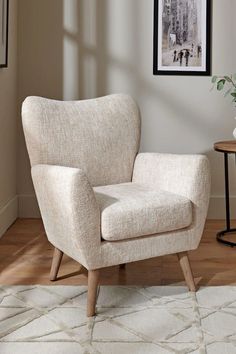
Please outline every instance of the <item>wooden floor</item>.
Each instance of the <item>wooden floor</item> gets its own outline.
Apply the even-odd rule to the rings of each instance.
[[[46,238],[41,220],[35,219],[18,219],[0,240],[0,284],[22,285],[31,284],[52,284],[49,280],[49,273],[53,249]],[[207,221],[202,241],[197,251],[190,252],[190,258],[196,282],[200,285],[219,285],[236,284],[236,248],[231,248],[220,244],[216,242],[215,237],[216,232],[224,228],[224,221]],[[101,271],[101,284],[106,284],[153,285],[157,285],[179,283],[183,283],[183,276],[178,263],[176,255],[172,255],[128,264],[124,270],[117,267],[106,268]],[[76,262],[65,256],[64,256],[59,273],[59,280],[53,283],[57,285],[64,284],[87,284],[87,271]]]

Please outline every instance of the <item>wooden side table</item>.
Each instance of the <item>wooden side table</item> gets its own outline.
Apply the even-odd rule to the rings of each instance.
[[[226,141],[218,142],[214,144],[214,150],[220,152],[224,153],[224,158],[225,180],[225,194],[226,216],[226,229],[217,233],[217,238],[218,242],[225,244],[232,247],[236,246],[236,243],[234,242],[224,240],[223,237],[227,234],[233,233],[236,232],[236,229],[232,229],[230,223],[230,211],[229,190],[229,183],[228,162],[228,155],[231,154],[235,154],[236,157],[236,140],[232,140],[234,141]]]

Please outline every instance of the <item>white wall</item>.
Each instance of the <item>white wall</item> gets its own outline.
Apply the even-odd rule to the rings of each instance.
[[[210,77],[178,77],[152,76],[153,0],[25,0],[21,0],[19,12],[19,82],[20,104],[27,95],[39,95],[61,99],[78,99],[89,98],[115,92],[126,92],[132,95],[139,103],[142,115],[142,140],[141,147],[143,151],[151,151],[181,153],[204,153],[209,156],[212,168],[212,197],[209,217],[223,217],[224,206],[223,201],[223,162],[221,154],[213,152],[212,148],[214,141],[231,139],[233,129],[236,123],[233,119],[236,114],[235,108],[217,92],[210,92]],[[213,73],[220,74],[236,72],[235,60],[236,53],[233,48],[235,42],[234,31],[235,33],[234,17],[236,6],[236,0],[213,0]],[[20,216],[37,216],[35,200],[30,175],[30,170],[23,137],[21,132],[18,160],[18,192],[20,196]],[[232,183],[232,197],[236,209],[236,183]],[[236,173],[231,160],[232,178],[236,181]]]
[[[40,216],[38,209],[31,180],[29,162],[22,130],[20,111],[20,107],[25,97],[29,95],[38,95],[55,98],[62,99],[63,55],[62,45],[63,43],[63,35],[62,0],[20,0],[18,12],[18,36],[19,58],[18,62],[19,92],[19,103],[18,130],[19,136],[17,166],[17,187],[19,199],[19,217]]]
[[[10,2],[9,35],[9,63],[8,68],[0,68],[0,237],[5,231],[16,218],[17,216],[16,169],[16,146],[17,100],[17,0],[11,0]]]

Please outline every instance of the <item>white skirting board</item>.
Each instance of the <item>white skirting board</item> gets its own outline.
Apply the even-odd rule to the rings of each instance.
[[[18,197],[16,196],[13,198],[5,205],[0,209],[0,238],[12,224],[17,218],[18,216]]]
[[[23,218],[40,218],[40,213],[35,195],[20,195],[18,196],[19,200],[19,204],[18,217]],[[225,201],[224,196],[212,196],[210,200],[210,203],[208,215],[208,219],[225,219]],[[230,198],[231,210],[231,215],[232,219],[236,219],[236,196]]]

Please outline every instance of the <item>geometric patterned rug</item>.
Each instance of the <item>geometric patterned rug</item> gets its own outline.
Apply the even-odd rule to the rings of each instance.
[[[134,354],[168,354],[172,353],[183,354],[236,354],[236,287],[226,286],[201,288],[196,294],[188,292],[186,287],[172,286],[142,287],[116,286],[104,286],[100,287],[97,305],[98,315],[94,318],[87,320],[86,315],[86,305],[87,287],[79,286],[0,286],[0,354]]]

